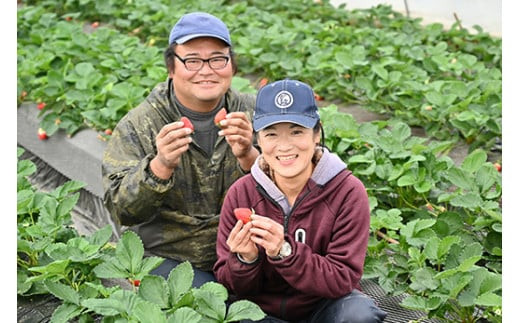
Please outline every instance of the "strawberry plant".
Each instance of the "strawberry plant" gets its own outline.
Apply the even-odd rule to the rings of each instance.
[[[501,235],[502,229],[501,202],[501,175],[488,159],[484,150],[476,149],[458,166],[448,157],[443,155],[450,146],[449,142],[425,142],[425,138],[412,137],[409,126],[399,122],[389,121],[357,124],[350,115],[338,113],[336,106],[321,108],[320,114],[327,137],[326,144],[347,162],[351,170],[365,183],[371,204],[371,234],[365,266],[364,277],[377,279],[379,285],[389,293],[397,295],[408,294],[401,305],[407,308],[425,312],[430,317],[442,318],[449,317],[453,320],[470,322],[479,318],[498,319],[501,307],[501,269],[502,258]]]
[[[199,288],[191,288],[194,275],[191,265],[186,261],[171,271],[167,280],[149,273],[165,260],[159,257],[144,257],[144,247],[139,237],[133,231],[126,231],[114,248],[109,241],[112,235],[112,229],[109,224],[89,236],[80,236],[72,226],[70,213],[79,198],[79,193],[74,192],[85,185],[71,180],[49,193],[38,192],[27,178],[37,170],[35,164],[28,160],[18,160],[17,201],[18,205],[17,282],[18,295],[52,294],[63,302],[53,313],[51,322],[65,322],[75,319],[86,321],[101,317],[105,320],[122,320],[145,322],[228,322],[246,319],[258,320],[266,316],[257,305],[248,301],[238,301],[226,306],[228,294],[224,286],[213,282],[205,284]],[[104,286],[103,279],[123,279],[131,282],[132,290],[126,290],[121,283],[111,287]],[[18,159],[25,151],[18,147]]]

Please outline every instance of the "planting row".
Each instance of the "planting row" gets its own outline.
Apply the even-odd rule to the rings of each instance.
[[[351,11],[335,8],[326,1],[277,1],[268,3],[257,1],[191,1],[172,3],[166,0],[140,1],[111,0],[102,2],[69,0],[61,1],[27,1],[38,6],[18,9],[18,29],[19,75],[33,75],[37,79],[19,78],[19,93],[26,92],[24,99],[46,101],[48,116],[42,125],[48,134],[58,127],[52,123],[67,110],[65,129],[71,133],[78,127],[88,125],[98,129],[112,128],[123,113],[134,106],[149,92],[153,84],[166,78],[162,55],[172,23],[186,11],[203,10],[215,14],[228,23],[242,76],[249,74],[262,75],[272,80],[288,77],[296,78],[311,84],[321,97],[346,103],[357,103],[368,109],[400,119],[410,125],[424,127],[428,135],[438,139],[459,138],[470,144],[471,150],[479,147],[489,151],[501,138],[501,39],[493,38],[477,27],[477,34],[473,34],[459,24],[455,24],[446,32],[440,24],[420,25],[420,20],[404,17],[387,6]],[[90,36],[80,32],[85,21],[112,28],[117,34],[98,27]],[[94,69],[82,67],[82,74],[74,75],[73,69],[80,63],[88,63]],[[77,85],[78,77],[84,79]]]

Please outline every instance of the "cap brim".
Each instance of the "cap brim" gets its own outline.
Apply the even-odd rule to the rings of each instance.
[[[201,33],[199,34],[193,34],[187,35],[178,39],[175,41],[174,42],[178,44],[184,44],[184,43],[196,38],[204,37],[208,37],[220,39],[221,40],[230,46],[232,45],[223,37],[217,35],[211,34],[207,34]]]
[[[269,115],[261,117],[257,119],[253,119],[253,126],[255,133],[265,128],[274,124],[285,122],[297,124],[303,127],[308,128],[313,128],[320,119],[299,114],[298,115],[294,114],[286,114],[282,115],[279,114],[270,116]]]

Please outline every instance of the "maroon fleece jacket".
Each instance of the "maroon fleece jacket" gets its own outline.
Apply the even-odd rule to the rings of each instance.
[[[340,298],[355,289],[360,289],[359,282],[362,275],[368,240],[370,215],[368,197],[364,186],[361,181],[352,174],[338,157],[325,150],[314,171],[291,209],[285,197],[265,173],[260,170],[258,164],[261,157],[258,158],[250,173],[236,181],[230,188],[223,203],[217,238],[217,261],[213,267],[216,279],[240,299],[245,299],[255,302],[268,314],[287,320],[299,320],[308,316],[320,300]],[[233,210],[239,207],[253,208],[257,214],[267,216],[284,225],[285,231],[285,238],[291,245],[293,254],[281,260],[274,260],[266,256],[264,249],[260,248],[258,260],[252,264],[247,264],[240,261],[236,254],[230,252],[226,242],[228,236],[237,221],[233,214]]]

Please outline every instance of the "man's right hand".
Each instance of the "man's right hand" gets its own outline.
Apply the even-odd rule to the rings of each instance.
[[[183,122],[178,121],[165,125],[160,131],[156,137],[156,142],[157,154],[150,163],[150,170],[158,177],[164,179],[169,179],[173,173],[174,168],[179,164],[181,155],[188,150],[189,146],[193,139],[189,136],[192,132],[192,130],[188,128],[184,128]]]

